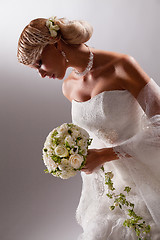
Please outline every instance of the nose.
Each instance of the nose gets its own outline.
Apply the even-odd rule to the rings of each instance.
[[[40,70],[38,70],[40,75],[41,75],[42,78],[46,77],[47,73],[46,75],[45,71],[38,69]]]

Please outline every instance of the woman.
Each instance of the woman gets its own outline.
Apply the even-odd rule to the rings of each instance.
[[[135,204],[135,212],[142,217],[151,227],[150,236],[146,236],[147,240],[151,235],[151,239],[160,239],[160,212],[159,208],[160,198],[160,100],[160,87],[146,74],[133,57],[123,54],[99,50],[88,47],[85,43],[91,37],[93,30],[91,26],[85,21],[69,21],[64,18],[58,19],[57,17],[48,19],[36,19],[30,22],[24,29],[19,39],[17,56],[20,62],[33,68],[39,71],[41,77],[45,77],[63,79],[68,67],[72,67],[73,71],[64,81],[62,87],[63,94],[72,102],[72,116],[73,122],[81,127],[85,128],[93,139],[93,142],[88,152],[86,164],[82,170],[81,174],[83,182],[82,192],[79,204],[76,213],[77,221],[83,228],[83,233],[79,236],[78,240],[104,240],[127,239],[137,239],[136,234],[134,230],[123,226],[123,223],[127,216],[123,210],[117,208],[112,212],[108,209],[112,201],[106,197],[107,189],[104,172],[101,168],[102,164],[105,171],[114,171],[114,183],[118,192],[122,192],[126,185],[131,186],[132,190],[127,198]]]

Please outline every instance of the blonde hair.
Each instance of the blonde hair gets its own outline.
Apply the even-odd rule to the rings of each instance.
[[[58,33],[56,37],[52,37],[46,24],[47,19],[42,18],[38,18],[31,21],[24,29],[21,34],[18,42],[18,46],[17,57],[19,62],[24,64],[27,65],[33,64],[38,58],[41,54],[44,48],[47,44],[53,44],[60,40],[61,37],[66,43],[73,44],[79,44],[87,42],[90,38],[92,36],[93,30],[92,26],[87,22],[82,20],[76,20],[70,21],[65,18],[55,18],[54,24],[58,25],[60,29],[57,33]]]

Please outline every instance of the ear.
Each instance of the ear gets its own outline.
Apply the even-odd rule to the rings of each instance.
[[[54,44],[56,48],[57,49],[61,51],[62,49],[61,40],[58,41]]]

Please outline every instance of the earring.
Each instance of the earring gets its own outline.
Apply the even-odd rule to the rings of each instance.
[[[62,54],[66,61],[66,62],[70,62],[69,61],[66,56],[65,52],[62,50],[61,49],[61,54]]]

